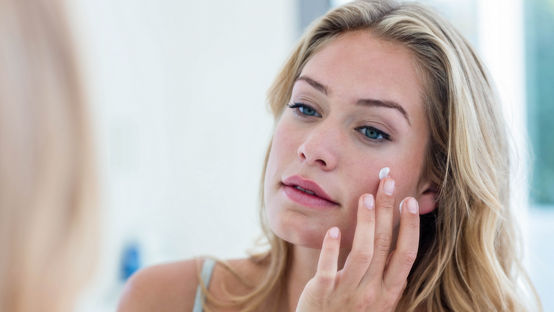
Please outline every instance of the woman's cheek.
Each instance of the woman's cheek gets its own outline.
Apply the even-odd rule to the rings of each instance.
[[[362,168],[361,169],[358,163],[358,166],[351,166],[357,169],[351,173],[347,178],[351,195],[348,203],[348,207],[351,212],[350,214],[352,219],[355,221],[357,216],[357,212],[359,199],[362,195],[369,193],[370,194],[376,195],[379,184],[379,180],[378,175],[380,169],[379,164],[373,166]]]

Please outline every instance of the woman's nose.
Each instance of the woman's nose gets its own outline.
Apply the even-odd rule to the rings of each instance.
[[[311,130],[297,150],[297,154],[301,161],[311,166],[317,166],[326,171],[333,170],[338,165],[338,151],[340,150],[343,143],[341,136],[338,130],[331,127],[326,127],[323,125],[319,125],[318,127]]]

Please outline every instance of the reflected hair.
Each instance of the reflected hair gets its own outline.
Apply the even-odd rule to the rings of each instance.
[[[274,81],[268,92],[268,103],[276,124],[291,96],[293,84],[308,61],[329,42],[349,31],[367,31],[377,38],[401,45],[411,52],[424,85],[423,102],[430,133],[421,179],[432,181],[437,192],[437,208],[431,213],[421,216],[421,239],[417,259],[408,278],[407,285],[397,307],[398,311],[523,311],[541,309],[539,300],[521,264],[518,252],[517,238],[510,209],[510,146],[500,104],[485,68],[468,42],[446,21],[429,9],[414,3],[398,3],[391,1],[355,1],[333,9],[313,23],[302,37]],[[269,251],[252,257],[252,261],[268,265],[268,271],[262,283],[253,288],[251,294],[231,297],[226,303],[241,307],[241,311],[253,311],[270,306],[284,290],[291,245],[275,235],[269,228],[264,206],[263,181],[271,146],[270,142],[265,159],[260,191],[261,206],[260,214],[263,231],[269,243]],[[209,296],[207,305],[220,306],[224,302]]]
[[[74,50],[69,32],[70,28],[62,3],[57,0],[0,0],[0,265],[0,311],[22,312],[27,311],[71,311],[78,292],[91,274],[96,254],[96,179],[94,175],[92,146],[88,118]]]

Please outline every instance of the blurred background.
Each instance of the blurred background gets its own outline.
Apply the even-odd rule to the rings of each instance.
[[[78,311],[114,311],[126,278],[140,267],[207,254],[223,258],[244,257],[260,234],[258,218],[258,193],[263,159],[273,125],[265,100],[266,90],[302,32],[312,20],[345,1],[316,0],[236,1],[215,0],[209,1],[73,0],[70,9],[83,64],[94,116],[102,185],[102,222],[100,263],[94,279],[80,300]],[[525,263],[540,294],[546,311],[554,311],[554,298],[547,295],[554,287],[554,246],[551,242],[554,233],[554,75],[554,0],[423,0],[453,22],[471,42],[485,61],[496,83],[517,148],[515,154],[513,199],[525,242]]]

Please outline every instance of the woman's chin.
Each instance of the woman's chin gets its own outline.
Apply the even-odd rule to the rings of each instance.
[[[301,247],[317,249],[321,249],[324,238],[328,229],[327,227],[319,225],[310,225],[308,224],[300,225],[280,224],[275,226],[271,225],[271,229],[276,236],[296,246]],[[344,236],[341,240],[344,241]],[[329,226],[330,229],[333,226]]]
[[[290,237],[293,235],[285,235],[275,234],[279,237],[285,241],[290,243],[298,247],[301,247],[313,249],[321,249],[322,244],[323,242],[323,238],[316,235],[297,235],[293,237]]]
[[[321,248],[324,236],[326,232],[326,229],[321,229],[312,225],[306,225],[302,226],[298,224],[284,224],[280,222],[274,225],[275,222],[271,222],[270,227],[273,233],[278,237],[292,244],[312,248]]]

